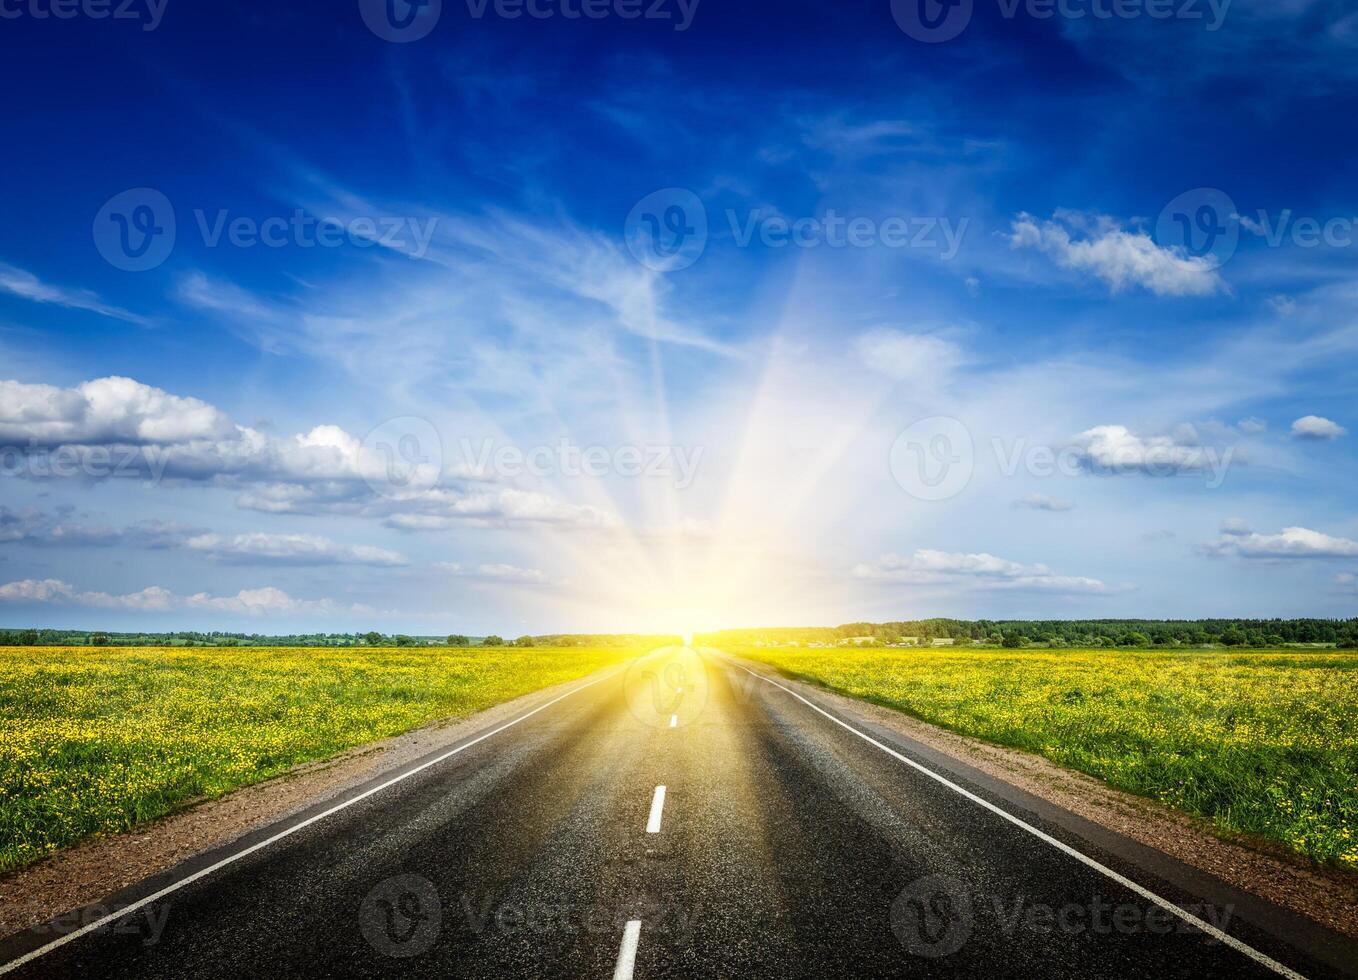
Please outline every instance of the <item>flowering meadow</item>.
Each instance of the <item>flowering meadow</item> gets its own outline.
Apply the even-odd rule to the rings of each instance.
[[[0,647],[0,871],[15,869],[92,835],[116,832],[170,813],[190,800],[216,796],[315,760],[440,719],[464,716],[537,689],[574,679],[637,654],[624,648],[427,647],[423,648],[118,648]]]
[[[1049,650],[845,649],[743,647],[730,652],[777,667],[784,674],[892,708],[960,733],[1038,753],[1060,764],[1209,820],[1220,832],[1259,835],[1324,864],[1358,871],[1358,654],[1317,651],[1271,652],[1160,652]]]

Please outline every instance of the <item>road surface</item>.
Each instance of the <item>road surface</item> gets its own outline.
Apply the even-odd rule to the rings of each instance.
[[[673,648],[593,678],[462,744],[162,875],[119,897],[122,919],[68,917],[0,946],[8,977],[147,978],[318,976],[692,978],[889,977],[1343,977],[1354,948],[1332,934],[1062,814],[906,739],[824,706],[802,688],[756,674],[715,652]]]

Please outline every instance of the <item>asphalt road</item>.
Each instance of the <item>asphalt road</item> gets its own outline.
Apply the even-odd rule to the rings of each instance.
[[[368,787],[161,875],[119,897],[117,907],[140,901],[127,915],[81,932],[89,920],[71,916],[0,946],[13,977],[630,977],[1210,977],[1343,976],[1354,947],[1299,919],[1066,817],[906,740],[759,677],[715,654],[675,648],[602,676],[524,717]]]

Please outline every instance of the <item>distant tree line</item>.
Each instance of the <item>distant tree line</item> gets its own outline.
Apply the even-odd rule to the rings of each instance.
[[[710,643],[859,643],[879,645],[929,645],[939,640],[959,645],[1070,647],[1268,647],[1315,644],[1358,650],[1358,619],[1338,620],[1323,619],[1089,620],[965,620],[937,618],[879,623],[858,622],[832,627],[782,628],[724,631],[703,637]],[[493,634],[482,637],[457,634],[443,636],[367,633],[320,633],[277,636],[222,632],[130,633],[30,628],[0,630],[0,646],[230,646],[333,647],[356,646],[409,647],[514,647],[628,646],[679,642],[677,637],[633,634],[573,634],[525,635],[512,640]]]
[[[1034,646],[1057,647],[1269,647],[1293,644],[1320,644],[1358,650],[1358,620],[1305,619],[1105,620],[964,620],[937,618],[923,620],[876,623],[860,622],[825,628],[783,628],[731,631],[713,634],[707,639],[730,642],[822,643],[861,642],[885,645],[929,644],[942,639],[958,644],[981,644],[1008,647]]]

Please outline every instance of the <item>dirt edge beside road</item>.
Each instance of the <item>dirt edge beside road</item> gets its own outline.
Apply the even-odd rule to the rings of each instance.
[[[70,911],[107,900],[121,890],[182,861],[345,792],[368,781],[524,713],[588,680],[582,678],[528,694],[465,717],[439,721],[391,738],[352,749],[326,760],[304,764],[278,777],[238,789],[220,798],[189,804],[182,811],[132,830],[83,842],[28,867],[0,876],[0,938],[5,938]]]
[[[1216,836],[1199,820],[1147,799],[1111,787],[1094,778],[1062,767],[1036,754],[990,744],[945,730],[889,708],[840,694],[827,688],[778,674],[780,681],[825,705],[860,717],[912,739],[1105,828],[1160,851],[1188,865],[1343,934],[1358,939],[1358,876],[1341,871],[1304,866],[1300,861],[1249,844]],[[750,664],[772,675],[766,664]]]

